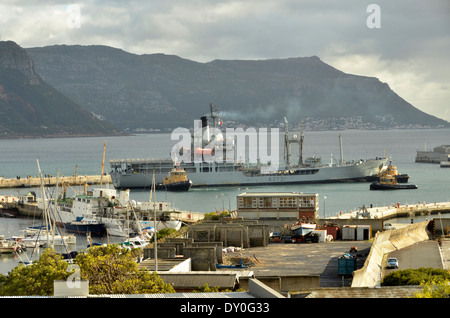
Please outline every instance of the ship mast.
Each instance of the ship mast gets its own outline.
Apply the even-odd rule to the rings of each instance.
[[[303,143],[304,139],[303,126],[303,120],[301,120],[299,129],[301,134],[300,136],[299,153],[299,166],[302,166],[303,164]]]
[[[217,120],[219,116],[217,115],[218,111],[213,102],[210,102],[210,115],[212,119],[212,127],[215,128],[217,127]]]
[[[300,133],[300,137],[297,133],[294,133],[292,137],[289,136],[288,122],[286,118],[287,117],[284,117],[285,125],[285,155],[286,167],[289,168],[291,167],[291,160],[292,154],[291,147],[291,143],[297,143],[299,146],[299,155],[298,164],[300,167],[303,163],[302,153],[303,151],[303,142],[304,138],[303,129],[303,119],[301,122],[299,126]]]
[[[102,188],[103,184],[104,167],[105,159],[106,142],[106,139],[104,142],[103,153],[102,166],[100,180],[100,188]]]

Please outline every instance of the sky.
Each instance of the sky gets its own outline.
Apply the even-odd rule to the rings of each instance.
[[[374,77],[389,85],[393,91],[417,108],[429,114],[450,121],[450,0],[235,0],[131,0],[127,1],[109,0],[72,1],[44,0],[2,0],[0,7],[0,41],[11,40],[25,48],[64,44],[69,45],[108,45],[135,54],[164,53],[199,62],[208,62],[216,59],[237,60],[258,60],[312,56],[317,56],[326,63],[346,73]]]

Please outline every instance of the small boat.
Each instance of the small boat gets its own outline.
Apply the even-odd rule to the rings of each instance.
[[[6,204],[4,205],[0,204],[0,215],[1,217],[16,218],[18,214],[18,212],[17,208],[8,207],[8,205]]]
[[[152,235],[147,233],[143,233],[143,234],[135,236],[130,238],[126,241],[120,244],[123,247],[131,249],[139,248],[143,248],[150,244],[150,240],[152,236]]]
[[[400,184],[396,181],[394,177],[390,176],[385,176],[381,178],[380,177],[380,181],[373,182],[370,186],[370,190],[391,190],[410,189],[418,189],[417,185],[411,184]]]
[[[302,236],[308,234],[312,232],[316,229],[317,224],[315,223],[299,222],[292,225],[291,226],[291,230],[295,236]]]
[[[156,188],[161,189],[163,189],[169,191],[188,191],[192,185],[192,181],[188,179],[186,172],[184,169],[180,169],[179,167],[175,167],[169,172],[168,176],[163,179],[163,183],[156,186]]]
[[[447,160],[444,160],[440,162],[440,167],[443,168],[450,168],[450,155],[448,155]]]
[[[45,243],[38,240],[32,236],[31,235],[29,236],[20,235],[18,236],[14,236],[11,238],[12,240],[17,242],[23,246],[25,248],[37,248],[41,247],[45,245]]]
[[[10,240],[5,239],[4,236],[0,236],[0,254],[7,253],[12,253],[19,252],[23,251],[23,248],[18,242]]]
[[[44,226],[39,226],[35,227],[34,226],[28,227],[24,230],[23,229],[24,234],[23,235],[22,242],[34,242],[40,246],[43,246],[50,242],[56,245],[76,244],[76,237],[70,234],[68,235],[61,235],[57,233],[53,233]]]

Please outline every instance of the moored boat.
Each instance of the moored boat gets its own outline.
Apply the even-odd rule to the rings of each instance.
[[[106,228],[104,223],[99,222],[96,218],[84,217],[76,217],[76,219],[72,221],[67,222],[64,224],[64,228],[67,232],[71,233],[80,234],[85,234],[89,233],[94,236],[103,236],[106,232]]]
[[[45,244],[46,243],[42,242],[36,238],[35,238],[32,236],[19,235],[17,236],[13,236],[11,239],[17,242],[26,248],[38,248],[44,246]]]
[[[3,237],[5,236],[0,236],[0,254],[5,253],[12,253],[19,252],[23,250],[21,245],[17,242],[12,240],[8,240]]]
[[[151,234],[147,232],[141,232],[141,234],[135,236],[130,238],[124,242],[120,244],[123,247],[131,249],[138,248],[143,248],[147,246],[151,243],[150,241],[153,235],[152,231]]]
[[[18,212],[17,208],[13,207],[9,207],[8,204],[0,204],[0,215],[1,217],[16,218],[18,214]]]
[[[447,160],[444,160],[440,162],[440,167],[443,168],[450,168],[450,155],[448,155],[447,158]]]

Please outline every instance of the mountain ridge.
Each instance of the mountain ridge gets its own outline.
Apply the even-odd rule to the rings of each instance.
[[[36,71],[35,65],[24,49],[12,41],[0,41],[0,115],[2,119],[0,123],[0,138],[25,137],[48,136],[63,136],[114,135],[118,133],[109,123],[99,121],[90,113],[55,89],[43,80]]]
[[[115,48],[99,45],[85,46],[56,45],[46,47],[25,49],[32,57],[41,76],[71,99],[120,128],[127,131],[172,128],[191,125],[193,121],[208,112],[208,105],[212,100],[221,111],[225,120],[244,125],[275,125],[283,121],[284,115],[292,122],[322,120],[333,121],[342,127],[351,127],[347,121],[358,121],[363,127],[382,128],[450,127],[450,123],[419,110],[392,91],[388,85],[373,77],[347,74],[323,62],[318,56],[260,60],[215,60],[203,63],[193,61],[174,55],[160,54],[134,54]],[[224,114],[235,114],[228,118]]]

